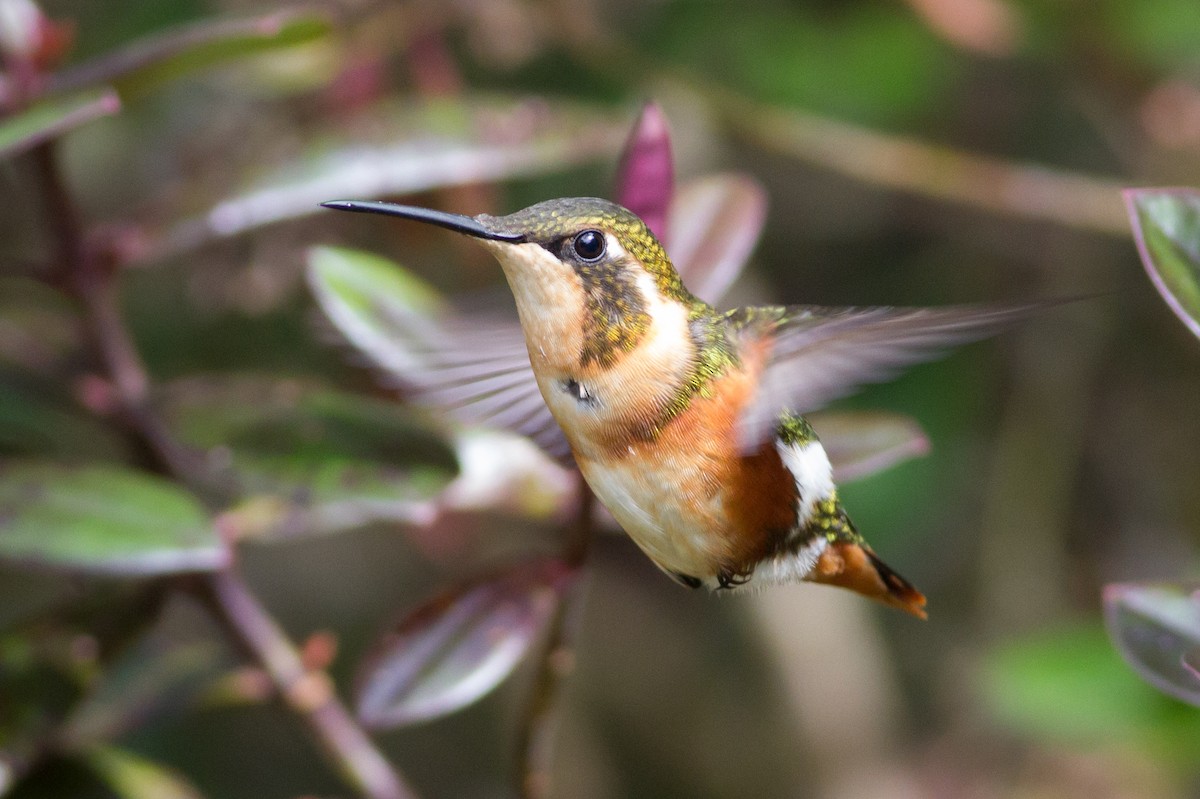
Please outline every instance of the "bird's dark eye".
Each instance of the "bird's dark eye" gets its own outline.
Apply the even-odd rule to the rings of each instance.
[[[604,255],[606,246],[605,237],[599,230],[586,230],[574,236],[573,247],[576,254],[582,260],[591,262],[599,259]]]

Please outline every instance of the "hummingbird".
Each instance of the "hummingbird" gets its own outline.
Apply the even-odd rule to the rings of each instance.
[[[387,215],[438,226],[476,239],[498,259],[515,300],[529,360],[542,400],[565,437],[578,468],[596,497],[657,567],[683,586],[729,592],[778,583],[806,581],[844,587],[924,619],[926,599],[921,592],[878,557],[849,518],[835,485],[830,460],[805,415],[867,383],[886,380],[905,366],[936,357],[949,347],[992,335],[1030,312],[1035,306],[950,306],[939,308],[789,306],[753,306],[720,311],[689,293],[661,244],[637,214],[601,198],[564,198],[542,202],[505,216],[470,216],[376,201],[333,201],[322,204],[331,209]],[[464,375],[453,396],[507,402],[505,370]]]

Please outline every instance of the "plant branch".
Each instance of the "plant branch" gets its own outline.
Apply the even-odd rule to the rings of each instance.
[[[737,134],[770,151],[867,182],[988,210],[1126,238],[1129,234],[1128,220],[1120,201],[1122,182],[1055,168],[1012,161],[929,143],[913,138],[883,133],[811,113],[781,109],[749,100],[727,91],[709,87],[702,90],[720,113],[725,123]]]
[[[130,435],[149,450],[159,471],[182,481],[199,494],[228,493],[214,482],[198,455],[177,442],[150,405],[151,380],[120,310],[115,258],[87,238],[81,217],[60,171],[53,143],[46,143],[34,149],[45,202],[57,248],[57,277],[73,293],[82,308],[89,341],[114,390],[116,408]],[[415,796],[337,699],[330,678],[323,672],[307,672],[291,643],[232,569],[209,577],[219,620],[233,629],[268,671],[288,705],[310,724],[316,737],[346,778],[370,799],[409,799]]]
[[[54,143],[48,142],[34,149],[47,216],[56,248],[56,276],[81,306],[86,339],[113,387],[117,413],[123,424],[148,450],[157,466],[167,473],[181,476],[192,484],[204,483],[202,464],[196,455],[175,441],[149,405],[149,380],[147,372],[121,314],[116,281],[116,268],[87,237],[79,211],[68,190],[60,169]]]
[[[261,605],[236,572],[230,570],[213,574],[209,583],[223,622],[231,628],[268,673],[283,699],[291,709],[307,721],[331,759],[338,765],[343,777],[365,796],[375,799],[412,799],[416,795],[387,760],[383,757],[337,697],[332,682],[325,672],[306,670],[296,649],[266,609]]]
[[[667,67],[614,39],[593,16],[577,15],[563,30],[579,46],[568,48],[580,62],[607,75],[615,70],[653,76],[664,82],[677,84],[701,97],[733,133],[767,150],[869,183],[1004,214],[1127,238],[1130,230],[1119,192],[1128,184],[1119,180],[1029,163],[1023,163],[882,132],[832,118],[757,101],[682,70]]]
[[[573,672],[575,663],[574,642],[579,627],[586,585],[583,580],[575,579],[559,599],[549,624],[549,631],[538,660],[529,696],[524,706],[516,745],[518,794],[526,799],[543,799],[550,794],[554,742],[565,680]],[[564,558],[568,565],[578,574],[585,565],[595,527],[595,497],[581,475],[577,475],[580,486],[580,508],[576,523],[570,531]]]

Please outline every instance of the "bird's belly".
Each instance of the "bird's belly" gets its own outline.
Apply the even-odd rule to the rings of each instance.
[[[579,463],[584,475],[597,497],[641,549],[663,569],[679,574],[702,578],[716,574],[726,557],[725,540],[724,496],[720,488],[711,485],[712,479],[695,459],[676,457],[650,465],[638,459],[602,464],[584,459]]]

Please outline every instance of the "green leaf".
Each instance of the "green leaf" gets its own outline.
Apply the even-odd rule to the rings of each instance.
[[[315,247],[310,250],[309,257],[310,276],[317,289],[359,316],[376,306],[374,299],[380,296],[395,297],[407,308],[417,313],[435,314],[444,309],[443,301],[431,286],[387,259],[364,251],[337,247]]]
[[[18,462],[0,466],[0,559],[86,573],[126,576],[150,576],[176,572],[207,571],[224,567],[229,554],[199,503],[190,495],[166,481],[130,471],[104,467],[69,468],[61,465]]]
[[[361,721],[374,728],[392,728],[436,718],[456,711],[482,698],[504,680],[518,664],[550,616],[574,574],[558,560],[535,560],[452,588],[412,611],[394,630],[383,636],[362,666],[357,706]]]
[[[80,126],[95,119],[116,114],[120,109],[120,102],[116,94],[110,89],[102,89],[75,96],[59,99],[43,101],[16,115],[0,121],[0,158],[8,158],[27,151],[38,145],[51,141]]]
[[[347,339],[371,358],[378,366],[398,375],[415,371],[421,367],[405,346],[397,346],[397,335],[422,324],[422,316],[426,317],[425,326],[433,325],[435,317],[445,309],[444,303],[429,285],[387,259],[365,252],[348,248],[316,247],[309,251],[309,282],[325,313]]]
[[[87,752],[86,761],[116,795],[122,799],[202,799],[201,793],[180,774],[174,770],[126,750],[112,747],[99,747]]]
[[[155,259],[187,251],[213,240],[244,234],[257,228],[328,211],[319,203],[343,198],[366,199],[537,175],[610,158],[618,150],[624,130],[602,112],[559,105],[530,114],[527,105],[503,99],[472,98],[453,104],[405,104],[356,120],[361,128],[373,127],[385,133],[378,141],[357,141],[350,145],[335,134],[316,142],[301,158],[291,158],[276,169],[254,177],[242,191],[219,202],[203,214],[180,221],[149,242],[143,257]],[[484,137],[480,131],[514,129],[494,138]]]
[[[252,19],[205,21],[144,38],[115,51],[61,73],[51,84],[52,92],[92,86],[99,83],[113,83],[123,95],[143,93],[190,72],[267,51],[306,43],[325,35],[332,29],[326,16],[303,10],[283,10]]]
[[[346,530],[375,519],[421,521],[433,512],[429,502],[453,477],[457,469],[454,451],[399,404],[337,391],[316,383],[255,376],[228,376],[180,381],[168,386],[165,397],[166,419],[176,436],[193,447],[226,452],[234,476],[247,500],[220,517],[223,529],[235,538],[287,538]]]
[[[1195,335],[1200,336],[1200,191],[1189,189],[1128,189],[1124,195],[1141,259],[1153,283],[1173,311]]]
[[[569,445],[540,397],[521,328],[514,316],[475,309],[468,313],[448,310],[433,291],[399,266],[369,254],[344,249],[318,248],[310,251],[309,282],[322,310],[349,342],[369,358],[389,382],[403,389],[408,398],[468,426],[501,427],[529,438],[553,458],[569,460]],[[473,384],[476,377],[502,378],[506,387],[497,391]]]

